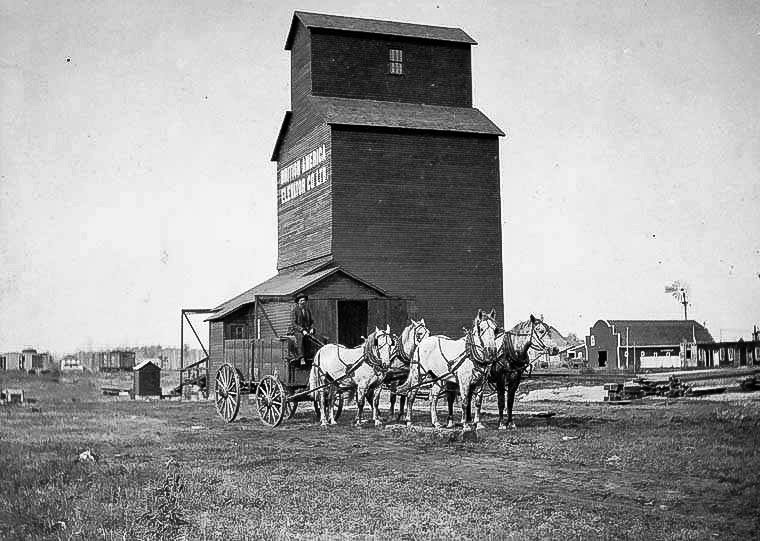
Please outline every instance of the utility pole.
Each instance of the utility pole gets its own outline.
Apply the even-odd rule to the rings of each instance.
[[[686,289],[682,287],[681,289],[680,287],[681,300],[681,304],[683,304],[684,310],[684,320],[688,320],[687,313],[687,304],[688,306],[687,294]]]

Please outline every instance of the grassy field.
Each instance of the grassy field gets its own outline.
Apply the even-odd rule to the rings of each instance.
[[[462,441],[461,433],[350,425],[351,410],[343,413],[339,426],[324,429],[315,424],[309,407],[274,431],[263,426],[244,403],[240,420],[225,426],[209,402],[148,402],[111,399],[99,395],[101,381],[90,377],[66,383],[47,378],[20,376],[3,384],[23,387],[36,402],[23,407],[0,407],[0,539],[139,539],[154,538],[225,539],[343,537],[407,538],[626,539],[743,539],[758,538],[760,489],[760,405],[755,393],[742,402],[652,400],[629,406],[559,403],[518,404],[516,409],[550,409],[558,413],[552,418],[517,416],[517,431],[480,430],[477,439]],[[96,462],[78,462],[78,454],[90,448]],[[414,416],[420,425],[429,421],[425,411]]]

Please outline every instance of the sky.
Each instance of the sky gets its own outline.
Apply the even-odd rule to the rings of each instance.
[[[683,309],[663,288],[674,279],[689,283],[689,317],[706,323],[715,338],[748,333],[760,320],[760,3],[752,1],[579,2],[449,1],[111,1],[28,2],[0,0],[0,352],[30,347],[64,353],[81,348],[153,344],[178,345],[180,308],[211,308],[276,274],[275,164],[269,160],[284,112],[290,107],[289,54],[283,47],[294,9],[462,28],[479,43],[472,49],[473,103],[508,134],[500,142],[505,315],[508,325],[538,313],[563,332],[584,336],[597,319],[681,319]]]

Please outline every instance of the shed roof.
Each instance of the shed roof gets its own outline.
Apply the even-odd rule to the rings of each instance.
[[[338,265],[321,263],[315,266],[309,267],[301,266],[284,270],[240,295],[229,300],[217,307],[217,312],[208,317],[205,321],[214,321],[222,318],[245,305],[255,302],[256,297],[277,297],[292,296],[307,289],[322,280],[336,273],[342,273],[354,280],[372,289],[384,296],[388,293],[380,288],[355,276]]]
[[[312,96],[310,100],[314,110],[326,124],[383,128],[449,132],[480,135],[501,136],[506,135],[487,116],[475,107],[455,107],[403,102],[370,100],[334,97]],[[276,161],[292,115],[288,111],[284,118],[276,141],[271,160]]]
[[[159,366],[151,359],[145,359],[139,363],[134,366],[132,370],[137,371],[145,367],[149,364],[152,365],[160,370],[160,366]]]
[[[285,50],[291,50],[294,38],[297,21],[301,22],[306,28],[312,28],[403,37],[440,41],[455,42],[476,45],[476,41],[460,28],[432,26],[392,21],[359,18],[299,11],[295,11],[285,44]]]
[[[653,345],[677,345],[684,341],[692,342],[695,337],[697,342],[704,343],[710,343],[714,342],[713,338],[704,326],[693,320],[607,320],[608,324],[614,326],[614,332],[619,333],[623,342],[627,327],[628,331],[628,343],[635,343],[640,346]]]

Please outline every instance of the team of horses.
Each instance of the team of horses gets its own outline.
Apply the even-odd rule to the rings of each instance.
[[[551,327],[533,315],[506,332],[498,326],[494,309],[489,314],[480,309],[462,338],[454,339],[441,335],[432,335],[422,319],[418,321],[412,319],[397,338],[387,325],[385,329],[375,328],[359,347],[350,348],[335,344],[328,344],[320,348],[314,357],[309,379],[309,389],[313,390],[322,425],[336,424],[334,403],[339,392],[356,397],[357,409],[355,423],[361,424],[365,401],[371,405],[373,422],[380,427],[383,423],[379,410],[380,392],[384,385],[391,389],[391,416],[394,409],[396,395],[400,396],[399,418],[405,413],[406,425],[412,427],[412,410],[415,399],[422,386],[430,388],[429,395],[431,424],[436,427],[442,427],[437,414],[437,398],[446,396],[448,405],[447,427],[454,427],[453,405],[458,390],[462,412],[461,424],[465,430],[484,427],[480,419],[482,401],[487,388],[496,392],[499,415],[498,429],[515,428],[512,415],[515,395],[523,375],[537,356],[557,354],[557,348],[546,343],[551,337]],[[505,394],[507,410],[506,423],[504,419]]]

